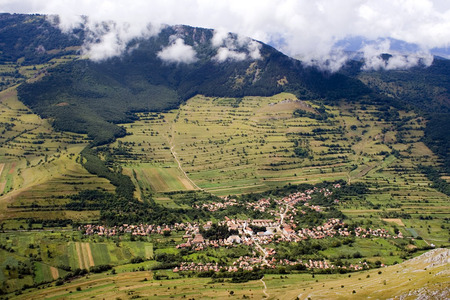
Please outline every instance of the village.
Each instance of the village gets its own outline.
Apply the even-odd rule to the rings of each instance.
[[[170,236],[172,232],[183,232],[182,242],[176,245],[176,249],[186,249],[198,252],[210,248],[218,248],[223,247],[230,248],[244,245],[253,249],[253,255],[240,257],[229,265],[220,265],[216,263],[183,262],[172,270],[175,272],[188,271],[197,272],[212,271],[216,272],[221,271],[235,272],[239,270],[251,271],[256,268],[263,269],[273,269],[279,266],[301,266],[308,269],[333,269],[340,268],[355,271],[370,267],[366,262],[344,266],[336,266],[324,260],[290,261],[285,259],[279,260],[275,258],[276,250],[270,246],[283,242],[292,242],[296,243],[310,239],[323,239],[337,237],[377,238],[403,238],[402,233],[392,235],[385,229],[379,228],[375,229],[356,227],[352,229],[340,219],[336,218],[329,219],[319,226],[311,227],[300,227],[293,219],[298,214],[307,214],[308,210],[320,212],[327,208],[309,204],[312,194],[319,193],[326,197],[332,197],[333,192],[327,189],[314,188],[306,191],[293,193],[280,199],[261,198],[257,201],[243,204],[234,199],[224,197],[221,202],[213,202],[193,205],[194,208],[209,211],[215,211],[223,209],[229,206],[241,206],[245,209],[269,213],[274,219],[241,219],[225,217],[222,221],[215,223],[211,221],[201,224],[195,222],[177,223],[170,225],[141,224],[137,225],[124,224],[120,226],[108,227],[100,225],[86,225],[78,227],[85,235],[111,236],[130,234],[134,236],[142,236],[159,235]],[[226,228],[227,232],[222,238],[211,239],[203,236],[213,228]],[[333,189],[339,189],[341,185],[335,184]],[[333,203],[338,203],[339,199],[334,199]]]

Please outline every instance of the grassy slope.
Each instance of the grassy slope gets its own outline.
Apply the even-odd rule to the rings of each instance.
[[[5,246],[9,249],[13,249],[13,253],[0,248],[0,285],[4,290],[13,291],[20,288],[25,284],[31,285],[35,283],[50,282],[69,273],[66,270],[69,266],[74,270],[78,268],[84,268],[88,269],[92,266],[108,264],[121,265],[118,269],[124,272],[133,269],[137,265],[128,265],[131,258],[138,257],[149,259],[153,257],[153,243],[146,241],[121,241],[107,240],[85,237],[80,232],[69,230],[57,232],[44,231],[24,232],[8,232],[0,235],[0,244]],[[34,275],[26,275],[21,279],[13,271],[9,271],[10,267],[17,266],[19,262],[34,265]],[[147,260],[143,265],[156,262]],[[31,257],[41,258],[32,261]],[[4,287],[9,284],[9,288]]]
[[[142,114],[139,122],[125,126],[133,135],[119,140],[124,143],[129,143],[137,159],[133,163],[152,162],[167,167],[174,162],[169,150],[172,145],[188,175],[201,187],[211,191],[232,186],[263,185],[260,189],[267,188],[273,181],[277,184],[336,179],[358,180],[399,162],[395,157],[385,154],[395,149],[408,157],[400,161],[410,167],[420,162],[411,163],[415,158],[424,163],[434,163],[436,158],[429,149],[419,142],[422,132],[419,118],[411,113],[403,113],[403,118],[410,117],[403,140],[398,142],[398,133],[393,122],[376,120],[378,111],[374,106],[365,106],[363,111],[360,105],[350,105],[345,103],[335,107],[327,107],[327,111],[336,116],[325,121],[293,116],[294,109],[314,110],[304,102],[279,103],[286,99],[296,100],[294,95],[284,93],[271,97],[244,97],[238,107],[233,107],[234,99],[212,98],[197,96],[191,99],[178,110],[156,117]],[[311,158],[298,158],[293,155],[294,140],[298,141],[300,146],[310,150]],[[318,128],[330,131],[321,133],[314,133]],[[349,129],[353,125],[357,126],[356,130]]]
[[[0,218],[3,220],[7,218],[23,218],[52,219],[64,217],[69,218],[82,218],[81,215],[71,212],[30,211],[30,204],[58,207],[66,202],[65,196],[76,192],[81,189],[94,189],[98,188],[110,191],[114,189],[106,180],[98,178],[90,174],[76,161],[78,154],[88,143],[83,136],[74,134],[55,131],[48,122],[31,113],[28,108],[18,101],[15,89],[11,88],[0,93],[0,129],[4,132],[0,138],[0,161],[3,168],[0,178]],[[89,220],[93,216],[88,213],[86,216]],[[7,126],[3,124],[13,124]]]
[[[405,234],[410,235],[411,229],[431,243],[446,243],[449,237],[442,229],[448,216],[449,197],[429,187],[430,181],[416,169],[419,164],[436,164],[440,160],[419,140],[423,135],[424,121],[412,112],[400,112],[395,121],[380,119],[383,111],[373,105],[365,105],[342,102],[339,106],[326,106],[326,112],[335,116],[325,121],[293,116],[293,110],[298,109],[314,112],[317,106],[307,102],[286,102],[285,99],[296,100],[294,95],[283,93],[272,97],[214,98],[199,96],[192,98],[178,109],[162,114],[139,114],[140,119],[134,123],[124,125],[131,134],[118,140],[112,147],[125,146],[132,155],[126,158],[118,156],[130,175],[134,169],[140,193],[152,191],[157,193],[190,189],[182,185],[184,179],[170,151],[172,146],[189,178],[200,187],[217,195],[224,195],[262,191],[272,187],[289,183],[316,182],[340,179],[352,182],[362,181],[370,184],[374,193],[367,195],[350,197],[341,203],[340,209],[355,221],[370,221],[382,225],[382,218],[401,218],[405,226],[399,226]],[[294,139],[303,148],[309,149],[310,158],[294,157]],[[422,216],[431,216],[434,220],[425,220]],[[329,132],[317,132],[318,128]],[[406,219],[408,213],[413,219]],[[398,154],[391,154],[394,149]]]

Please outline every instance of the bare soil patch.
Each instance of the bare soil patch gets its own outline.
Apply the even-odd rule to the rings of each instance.
[[[392,218],[386,218],[381,220],[391,223],[394,223],[400,226],[405,227],[405,224],[401,221],[403,220],[396,218],[398,219]]]
[[[190,182],[190,181],[185,178],[179,177],[178,176],[179,181],[183,184],[185,188],[189,190],[193,190],[195,189],[193,185]]]
[[[13,162],[11,165],[11,167],[8,174],[13,174],[14,170],[15,170],[16,162]]]
[[[90,266],[94,266],[95,265],[93,257],[91,250],[90,245],[89,243],[85,243],[86,254],[88,259],[89,263]]]
[[[50,269],[53,279],[55,280],[59,278],[59,273],[58,269],[54,267],[50,267]]]

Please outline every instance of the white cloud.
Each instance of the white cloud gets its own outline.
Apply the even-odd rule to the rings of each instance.
[[[249,58],[250,57],[254,60],[260,59],[261,57],[260,48],[261,50],[261,44],[253,40],[248,43]]]
[[[223,62],[227,60],[231,60],[240,61],[247,59],[257,60],[261,58],[261,52],[260,54],[261,45],[260,43],[247,37],[240,35],[235,36],[223,29],[214,30],[214,34],[212,40],[211,39],[212,46],[218,48],[217,53],[214,59],[219,62]]]
[[[410,68],[419,64],[420,63],[428,66],[432,64],[433,58],[429,53],[425,52],[421,52],[411,53],[407,55],[400,53],[390,51],[390,44],[389,40],[385,40],[375,44],[366,44],[362,49],[363,54],[365,63],[363,67],[364,70],[377,70],[384,69],[388,70],[401,69],[405,69]],[[384,54],[389,52],[391,56],[383,59],[382,54]]]
[[[169,63],[174,63],[178,64],[183,63],[189,64],[197,61],[196,52],[193,47],[184,43],[183,39],[177,38],[172,44],[164,48],[156,55],[162,60]]]
[[[213,46],[215,47],[219,47],[223,45],[225,40],[228,39],[229,35],[228,31],[222,28],[219,28],[214,30],[214,34],[212,39],[211,41]]]
[[[340,40],[357,36],[376,41],[388,37],[416,44],[426,53],[433,48],[450,48],[450,1],[446,0],[283,0],[276,1],[266,0],[144,0],[127,1],[123,0],[0,0],[0,12],[53,13],[60,14],[62,27],[67,29],[76,26],[80,15],[89,15],[91,24],[107,20],[114,20],[119,24],[128,24],[127,26],[117,25],[117,36],[107,36],[99,40],[105,46],[89,47],[107,55],[112,55],[123,48],[123,44],[135,35],[149,34],[146,28],[148,22],[152,22],[154,29],[158,29],[160,24],[182,24],[210,28],[220,28],[220,34],[215,35],[213,43],[216,48],[227,47],[231,52],[235,50],[220,42],[226,42],[227,32],[234,32],[270,44],[290,56],[299,55],[306,63],[337,67],[345,56],[339,56],[334,48],[335,43]]]
[[[227,47],[220,47],[217,52],[216,57],[215,55],[214,59],[219,62],[223,62],[227,60],[241,61],[246,59],[247,58],[247,54],[243,52],[240,52],[228,49]]]

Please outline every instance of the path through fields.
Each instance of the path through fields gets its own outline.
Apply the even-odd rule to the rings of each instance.
[[[175,147],[173,143],[174,135],[174,129],[172,124],[171,127],[171,137],[169,140],[170,150],[172,155],[176,161],[180,170],[189,181],[192,185],[194,187],[199,190],[204,190],[201,188],[191,180],[187,174],[182,167],[181,163],[177,156],[176,152],[174,151],[174,147]]]
[[[264,275],[260,280],[263,284],[264,287],[263,292],[267,298],[268,296],[269,298],[269,294],[267,292],[267,288],[266,284],[263,279],[264,279]]]

